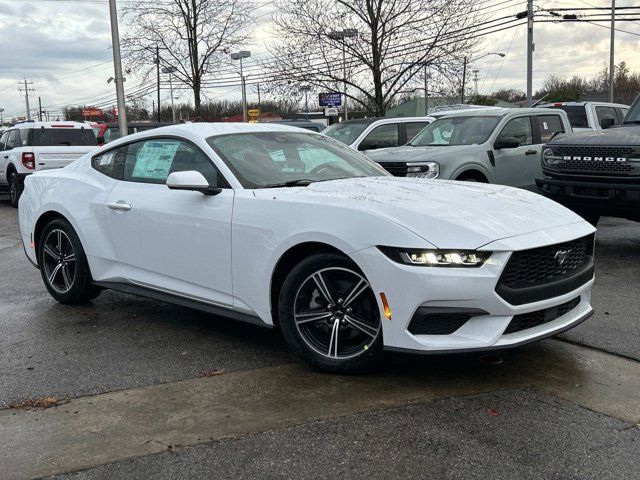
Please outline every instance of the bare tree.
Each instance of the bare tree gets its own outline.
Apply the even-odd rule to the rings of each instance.
[[[475,45],[472,26],[478,17],[478,10],[473,0],[279,0],[274,18],[277,42],[269,46],[274,59],[264,62],[263,66],[271,69],[271,78],[277,83],[306,83],[323,90],[343,91],[343,81],[349,86],[348,98],[370,114],[383,115],[395,98],[417,79],[416,73],[423,72],[426,65],[432,75],[439,75],[450,80],[459,76],[462,59]]]
[[[173,66],[178,69],[174,74],[178,80],[189,86],[193,91],[196,116],[201,116],[201,92],[205,75],[215,75],[215,69],[228,61],[228,54],[232,48],[243,44],[248,38],[246,27],[250,25],[252,4],[242,0],[139,0],[125,3],[122,12],[123,20],[129,24],[128,33],[123,37],[122,44],[125,59],[129,62],[131,68],[138,71],[145,70],[142,75],[147,79],[154,69],[147,68],[159,61],[161,66]],[[155,56],[156,46],[159,51],[159,60]]]

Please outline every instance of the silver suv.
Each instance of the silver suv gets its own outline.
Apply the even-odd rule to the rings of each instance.
[[[534,109],[506,109],[468,110],[453,113],[438,119],[425,128],[404,146],[367,152],[367,156],[378,163],[395,176],[448,179],[495,183],[513,186],[535,191],[535,179],[541,175],[541,161],[542,147],[556,132],[572,132],[566,112],[560,110]]]

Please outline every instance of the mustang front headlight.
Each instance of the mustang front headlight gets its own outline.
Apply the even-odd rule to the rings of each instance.
[[[481,267],[490,256],[491,252],[486,251],[466,250],[451,250],[431,249],[419,250],[380,246],[379,249],[389,258],[397,262],[409,265],[433,267]]]
[[[439,164],[436,162],[411,162],[407,163],[406,167],[407,177],[418,178],[428,178],[433,179],[439,177]]]

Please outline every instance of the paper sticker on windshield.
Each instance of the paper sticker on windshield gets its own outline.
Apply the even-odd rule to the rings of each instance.
[[[548,130],[549,129],[548,124],[546,121],[543,121],[543,126],[544,130]]]
[[[168,177],[172,163],[179,145],[179,141],[148,141],[141,147],[136,156],[136,161],[132,177],[149,179],[164,180]]]

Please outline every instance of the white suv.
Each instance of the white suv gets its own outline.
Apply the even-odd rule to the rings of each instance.
[[[96,148],[98,144],[93,129],[84,123],[64,122],[26,122],[17,124],[3,132],[0,138],[0,191],[9,191],[11,204],[16,207],[23,188],[24,177],[37,171],[62,168],[81,156]]]
[[[414,117],[380,118],[370,118],[356,119],[334,124],[326,129],[321,133],[345,144],[356,150],[367,151],[382,148],[397,147],[403,145],[412,140],[414,136],[434,120],[430,117]]]
[[[583,101],[578,102],[561,102],[540,104],[535,107],[540,108],[552,108],[564,110],[567,114],[574,132],[597,130],[603,130],[622,123],[624,118],[630,107],[627,105],[614,103]]]

